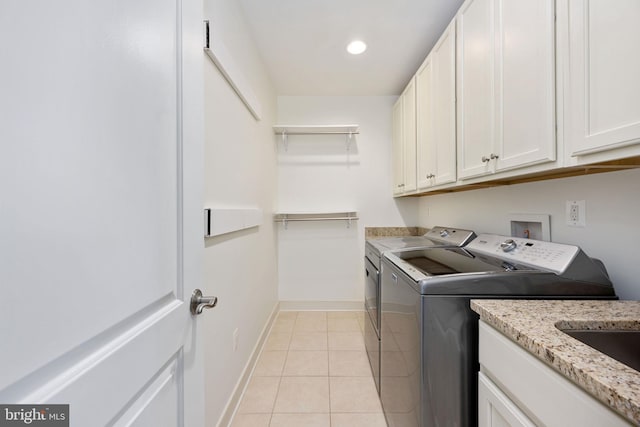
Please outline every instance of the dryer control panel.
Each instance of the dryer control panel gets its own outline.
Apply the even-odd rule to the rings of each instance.
[[[552,271],[561,274],[567,269],[580,250],[577,246],[562,244],[551,242],[489,234],[480,234],[466,246],[466,249],[502,259],[509,263],[527,266],[532,268]]]

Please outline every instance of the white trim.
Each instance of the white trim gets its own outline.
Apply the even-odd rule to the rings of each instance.
[[[195,288],[201,287],[204,283],[204,256],[201,220],[205,178],[203,157],[205,150],[204,122],[204,68],[205,62],[200,45],[196,42],[202,35],[202,16],[204,4],[202,0],[180,0],[181,30],[180,40],[181,46],[181,116],[180,120],[181,130],[181,205],[182,247],[181,296],[185,304],[184,313],[189,317],[188,328],[185,332],[179,366],[182,374],[182,381],[180,385],[183,395],[183,411],[180,424],[191,427],[203,427],[207,425],[205,418],[205,332],[202,326],[202,321],[192,317],[188,309],[190,296]]]
[[[280,303],[276,303],[258,339],[238,381],[215,427],[230,426],[243,396],[252,374],[259,356],[270,332],[273,323],[280,309]]]
[[[205,208],[205,228],[204,237],[213,237],[262,225],[263,213],[262,209],[258,208]]]
[[[229,84],[256,120],[261,120],[262,108],[260,103],[244,74],[241,68],[234,60],[232,55],[227,49],[223,42],[217,37],[210,37],[210,47],[204,47],[204,51],[216,66]]]

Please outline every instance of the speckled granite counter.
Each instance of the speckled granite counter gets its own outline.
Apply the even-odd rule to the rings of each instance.
[[[470,307],[479,314],[481,319],[502,333],[577,384],[589,393],[636,424],[640,424],[640,373],[571,337],[557,329],[556,325],[564,329],[640,329],[640,301],[587,301],[473,300]]]
[[[365,238],[369,239],[391,237],[419,236],[424,234],[429,230],[422,227],[365,227]]]

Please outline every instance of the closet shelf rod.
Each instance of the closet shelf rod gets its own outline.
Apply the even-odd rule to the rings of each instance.
[[[358,131],[354,132],[337,131],[317,132],[291,132],[287,131],[285,132],[276,132],[276,135],[331,135],[358,135],[359,133]]]
[[[274,221],[277,222],[283,222],[304,221],[320,221],[343,220],[357,220],[360,218],[351,216],[352,217],[346,216],[348,217],[323,217],[301,218],[279,218]]]

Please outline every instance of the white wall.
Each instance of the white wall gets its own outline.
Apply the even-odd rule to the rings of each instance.
[[[463,192],[424,197],[420,198],[420,226],[446,225],[470,228],[477,231],[510,235],[509,213],[534,213],[551,215],[551,239],[556,242],[579,245],[589,256],[601,259],[605,264],[619,296],[623,299],[640,299],[640,259],[637,248],[640,237],[640,188],[640,170],[614,172]],[[586,228],[567,227],[565,220],[565,205],[567,200],[586,200]]]
[[[361,130],[347,151],[346,136],[290,136],[287,151],[279,138],[275,138],[278,149],[278,211],[330,211],[357,210],[360,219],[348,229],[345,222],[308,222],[290,223],[287,230],[278,227],[279,296],[281,301],[363,301],[363,285],[364,227],[415,226],[417,221],[417,202],[413,200],[395,200],[390,197],[392,181],[391,140],[391,108],[396,97],[278,97],[277,119],[279,124],[297,125],[344,124],[358,124]]]
[[[237,1],[231,0],[205,0],[205,19],[211,20],[212,36],[220,38],[241,70],[261,103],[263,116],[262,121],[256,121],[226,82],[209,58],[204,58],[205,92],[205,207],[257,207],[264,210],[263,224],[259,227],[205,240],[205,294],[218,296],[218,306],[202,315],[200,324],[205,328],[206,416],[210,427],[218,423],[257,341],[261,332],[277,302],[277,268],[275,235],[272,217],[276,186],[276,155],[271,127],[275,120],[276,100],[272,85],[248,32]],[[238,350],[233,352],[233,332],[237,327],[239,334]]]

